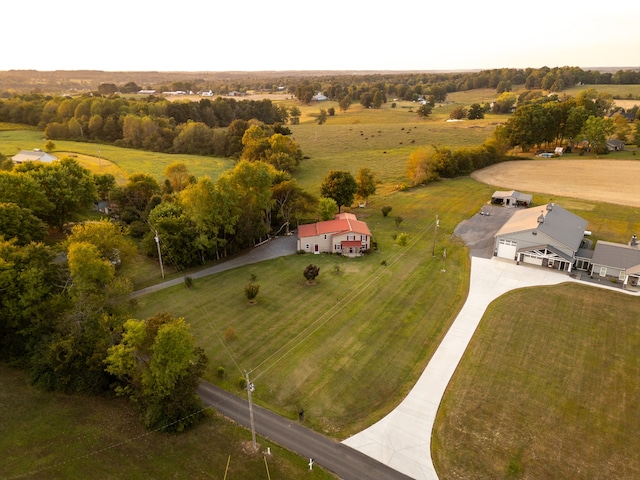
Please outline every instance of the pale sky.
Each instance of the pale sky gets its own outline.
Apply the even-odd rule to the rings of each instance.
[[[419,1],[401,0],[381,3],[359,0],[328,0],[312,2],[306,0],[240,1],[191,0],[182,2],[145,2],[138,0],[114,0],[103,2],[71,0],[4,0],[2,8],[2,46],[0,50],[0,69],[141,71],[382,70],[442,70],[577,66],[585,69],[595,67],[640,67],[640,0],[614,0],[596,4],[564,0],[525,2],[498,0]]]

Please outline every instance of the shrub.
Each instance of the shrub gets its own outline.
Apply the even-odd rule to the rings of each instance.
[[[236,339],[237,338],[235,330],[234,331],[233,327],[229,326],[225,332],[224,336],[227,341],[231,341]]]
[[[403,233],[398,234],[397,238],[396,239],[396,244],[400,246],[406,246],[408,242],[409,238],[409,236],[408,234],[403,232]]]
[[[387,261],[383,259],[380,263],[381,266],[385,266],[387,265]]]
[[[247,386],[247,385],[245,377],[239,377],[238,380],[238,386],[241,390],[245,390]]]
[[[383,217],[387,217],[390,212],[391,212],[392,208],[391,206],[383,206],[381,210]]]
[[[256,303],[256,298],[258,294],[260,287],[260,285],[255,283],[250,283],[246,285],[244,289],[245,295],[249,302],[253,304]]]
[[[319,269],[319,267],[312,264],[309,264],[305,269],[303,273],[304,276],[307,281],[307,283],[312,284],[315,280],[315,279],[319,274],[320,267]]]
[[[217,374],[218,378],[222,380],[224,379],[226,375],[226,371],[224,367],[223,366],[219,366],[217,369]]]
[[[185,276],[184,279],[184,283],[186,287],[187,288],[191,288],[193,285],[193,281],[192,277],[188,276]]]
[[[403,218],[399,216],[396,216],[394,220],[395,220],[395,225],[397,229],[403,221]]]

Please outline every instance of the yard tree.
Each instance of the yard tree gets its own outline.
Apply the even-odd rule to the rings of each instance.
[[[519,107],[505,124],[509,137],[510,141],[513,146],[520,146],[524,151],[528,151],[533,145],[541,145],[542,143],[552,141],[555,136],[555,128],[554,119],[549,110],[540,103],[530,103]]]
[[[52,226],[56,227],[61,231],[64,224],[90,207],[97,197],[96,188],[91,173],[86,169],[80,166],[76,160],[71,158],[66,158],[51,164],[41,164],[26,167],[24,171],[35,180],[46,194],[48,200],[53,206],[44,219]],[[25,167],[23,164],[20,168]]]
[[[121,216],[125,219],[144,219],[145,212],[149,203],[154,196],[161,194],[161,188],[157,181],[152,175],[144,173],[135,173],[130,175],[127,184],[117,191],[115,196],[120,206]]]
[[[468,120],[483,119],[484,117],[484,109],[480,104],[476,103],[473,103],[469,108],[467,116]]]
[[[200,264],[202,257],[201,253],[196,247],[197,232],[194,224],[184,211],[182,205],[175,203],[163,202],[155,207],[149,214],[148,221],[152,228],[144,237],[144,244],[147,254],[157,257],[156,231],[163,259],[179,269]]]
[[[53,207],[46,194],[37,181],[25,172],[12,171],[10,172],[0,171],[0,202],[13,203],[21,207],[31,210],[34,215],[43,220],[47,217],[49,212]]]
[[[584,106],[574,106],[570,111],[565,124],[564,136],[572,142],[576,141],[585,124],[586,120],[590,117],[588,111]]]
[[[616,139],[626,142],[628,141],[628,137],[631,131],[629,120],[623,115],[617,113],[612,116],[615,127],[615,135]]]
[[[432,113],[433,107],[429,102],[426,102],[419,106],[416,111],[419,117],[426,118]]]
[[[120,263],[120,261],[133,257],[136,252],[136,248],[134,244],[126,238],[124,229],[119,225],[105,219],[97,221],[89,221],[77,224],[72,227],[70,234],[63,243],[67,248],[74,243],[81,242],[86,242],[90,243],[96,247],[99,258],[110,261],[115,265]]]
[[[298,118],[301,116],[301,112],[299,108],[297,106],[293,105],[294,106],[289,107],[289,116],[292,118],[300,119]]]
[[[339,106],[342,111],[345,112],[350,108],[352,101],[351,97],[347,94],[345,94],[339,101]]]
[[[436,170],[437,166],[435,155],[436,153],[434,149],[429,149],[421,147],[411,153],[407,161],[406,166],[407,175],[413,187],[425,183],[434,181],[438,179],[438,175]]]
[[[333,219],[338,212],[338,207],[336,202],[334,199],[326,197],[321,197],[318,203],[318,215],[321,221],[325,221]]]
[[[321,194],[325,197],[332,198],[336,203],[338,207],[338,212],[340,212],[341,206],[350,206],[353,202],[357,186],[356,181],[351,173],[347,171],[331,170],[325,178],[323,183],[321,186]]]
[[[235,241],[240,248],[251,246],[255,240],[264,239],[270,229],[270,217],[273,204],[271,187],[275,170],[272,166],[260,161],[251,162],[246,160],[241,160],[231,171],[224,174],[225,180],[229,186],[238,192],[238,207],[240,212],[235,231]]]
[[[450,113],[449,117],[450,119],[459,120],[466,118],[467,118],[468,112],[466,108],[462,106],[458,106],[453,109]]]
[[[358,172],[356,176],[356,195],[361,198],[366,202],[370,196],[375,194],[376,190],[376,182],[375,175],[369,168],[365,167],[361,167]]]
[[[493,113],[510,113],[512,109],[516,103],[517,99],[516,94],[512,92],[503,92],[494,103],[493,108]]]
[[[73,280],[71,290],[77,297],[98,290],[102,290],[115,276],[115,266],[107,259],[101,258],[98,248],[91,243],[84,241],[77,241],[70,244],[67,252],[69,271]]]
[[[99,199],[104,200],[110,199],[111,194],[115,189],[117,183],[114,175],[110,173],[94,173],[93,178],[97,193]]]
[[[25,245],[35,240],[35,242],[44,240],[47,234],[47,228],[45,223],[33,214],[30,209],[23,208],[13,203],[0,203],[0,236],[7,240],[14,238],[18,245]]]
[[[312,285],[319,274],[320,268],[320,267],[316,266],[312,264],[309,264],[305,269],[303,272],[303,275],[307,281],[308,284]]]
[[[196,424],[204,415],[201,401],[197,395],[196,390],[208,361],[202,349],[195,346],[195,342],[188,323],[182,318],[177,318],[165,313],[161,313],[144,321],[132,319],[126,321],[121,341],[108,349],[108,353],[105,362],[107,371],[119,379],[119,384],[116,389],[117,394],[129,396],[147,428],[162,431],[181,431],[188,427]]]
[[[586,121],[582,131],[582,135],[596,155],[606,153],[607,149],[606,142],[615,131],[615,125],[612,119],[593,116],[590,116]]]
[[[274,201],[274,205],[278,212],[278,218],[283,223],[285,230],[285,234],[289,233],[292,212],[296,206],[296,201],[303,192],[302,188],[298,184],[296,179],[286,172],[282,172],[274,176],[274,180],[272,188],[272,197]]]
[[[184,213],[194,226],[196,235],[194,247],[203,263],[213,258],[219,259],[227,242],[226,233],[232,233],[240,211],[238,205],[239,193],[232,189],[221,190],[221,181],[217,184],[207,177],[203,177],[193,184],[188,185],[180,194],[179,201]]]
[[[317,119],[317,123],[320,125],[323,125],[327,120],[327,111],[323,109],[320,109]]]

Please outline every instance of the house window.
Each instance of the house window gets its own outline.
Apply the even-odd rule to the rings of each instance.
[[[600,271],[599,275],[602,277],[604,277],[606,276],[607,268],[603,266],[601,268],[600,266]]]
[[[306,250],[309,250],[310,249],[310,245],[308,244],[306,244],[305,247]]]
[[[620,281],[624,281],[626,276],[625,271],[621,271],[618,278]]]
[[[341,244],[336,244],[335,247],[336,250],[341,250]]]
[[[325,233],[324,237],[325,241],[327,239],[327,235]]]

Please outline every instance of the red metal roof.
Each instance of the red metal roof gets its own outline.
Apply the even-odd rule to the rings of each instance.
[[[342,247],[361,247],[362,245],[361,241],[342,241],[341,244]]]
[[[298,228],[298,237],[301,238],[315,236],[325,234],[331,234],[356,233],[371,236],[371,234],[366,223],[358,220],[354,214],[348,213],[342,213],[335,216],[334,220],[319,222],[312,224],[300,225]]]

